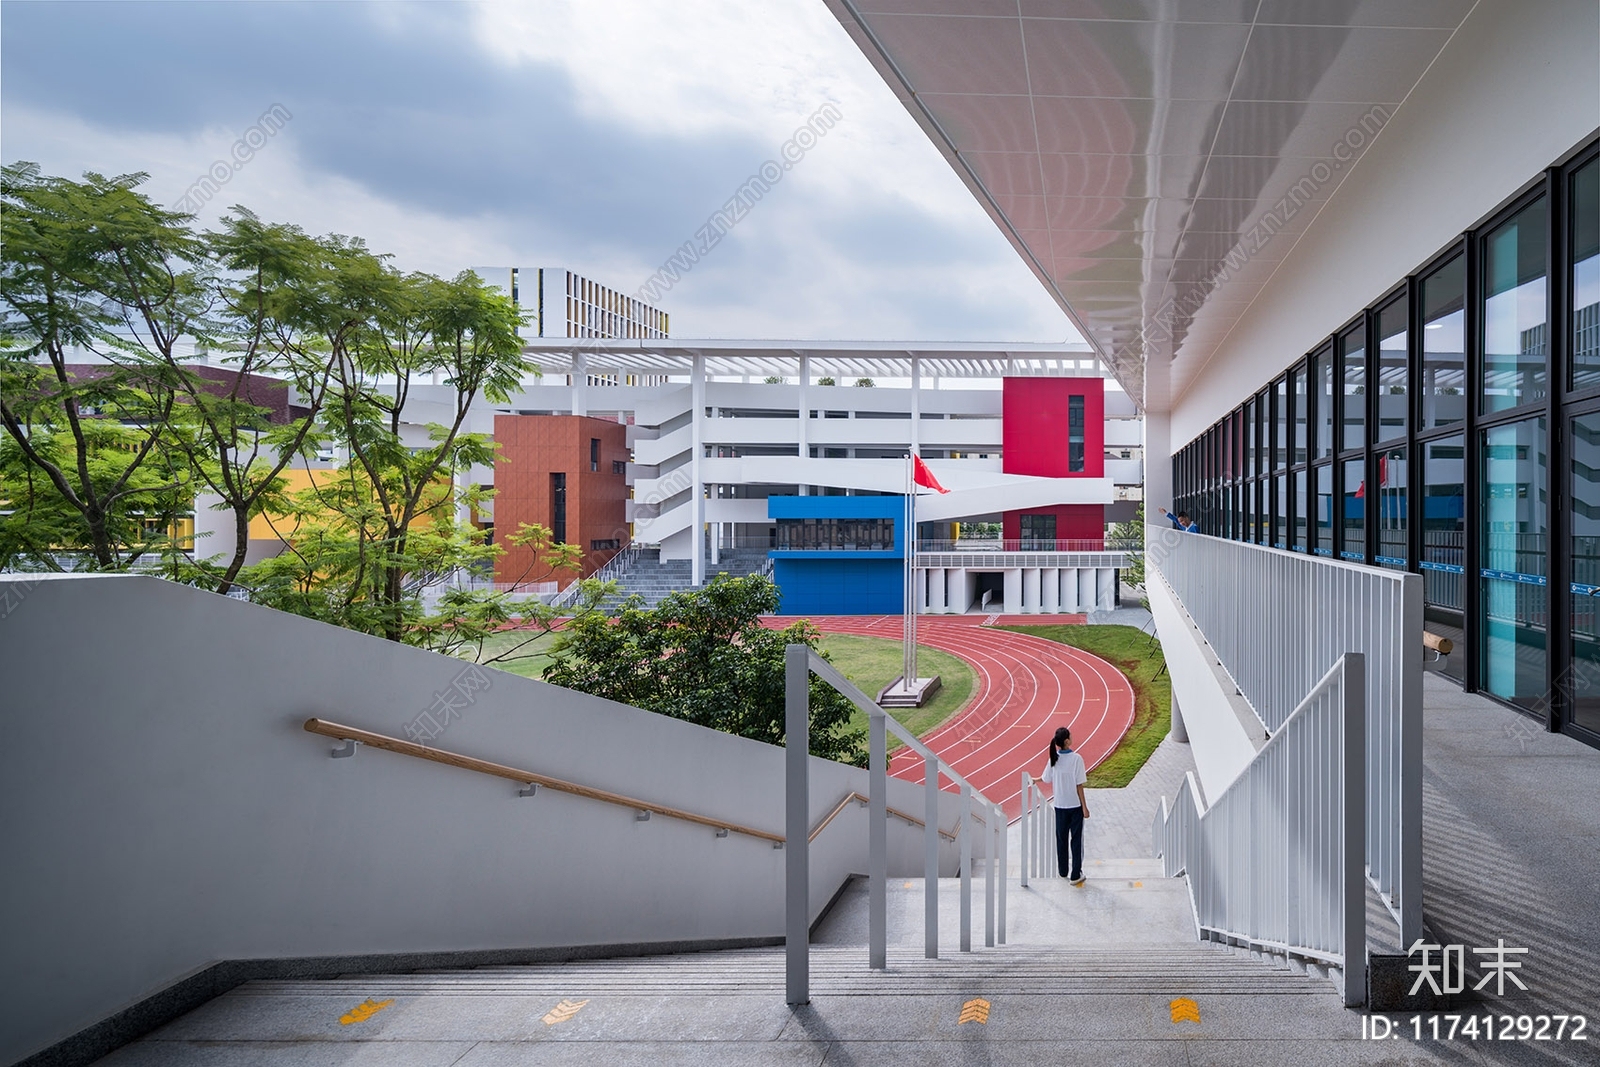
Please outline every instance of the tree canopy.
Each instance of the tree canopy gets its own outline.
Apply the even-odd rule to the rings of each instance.
[[[779,631],[764,626],[759,617],[777,611],[778,589],[770,579],[756,574],[741,578],[719,575],[702,589],[672,593],[650,610],[634,597],[613,620],[597,614],[579,618],[558,633],[544,680],[774,745],[782,744],[785,736],[785,645],[798,643],[816,649],[821,633],[804,620]],[[864,762],[864,731],[848,729],[852,706],[847,699],[819,679],[811,677],[811,754],[860,765]]]

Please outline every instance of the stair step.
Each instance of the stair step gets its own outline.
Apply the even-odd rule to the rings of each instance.
[[[925,995],[943,993],[1090,995],[1129,993],[1156,995],[1265,995],[1326,994],[1330,985],[1323,979],[1239,955],[1222,954],[1198,944],[1191,947],[1161,946],[1078,950],[1053,946],[1009,946],[927,960],[918,952],[891,948],[886,972],[872,972],[867,966],[865,946],[812,946],[810,970],[813,993],[841,995]],[[599,960],[311,980],[263,980],[249,983],[238,991],[251,996],[367,996],[376,983],[390,996],[625,995],[781,995],[784,988],[784,953],[777,948]]]

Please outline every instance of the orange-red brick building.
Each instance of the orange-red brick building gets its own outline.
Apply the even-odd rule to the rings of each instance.
[[[543,566],[535,568],[530,549],[511,546],[505,539],[524,523],[539,524],[553,531],[556,542],[579,545],[584,553],[581,573],[556,576],[564,583],[593,573],[627,543],[630,535],[626,520],[626,467],[629,457],[625,425],[604,419],[569,415],[495,415],[494,436],[496,442],[494,515],[495,541],[506,549],[496,562],[496,582],[537,581],[543,574]]]

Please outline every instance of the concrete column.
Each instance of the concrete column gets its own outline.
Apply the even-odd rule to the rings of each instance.
[[[1025,568],[1021,570],[1022,586],[1022,609],[1024,613],[1038,613],[1041,601],[1041,573],[1039,568]]]
[[[810,367],[810,357],[802,354],[799,358],[798,396],[798,414],[799,422],[798,453],[801,458],[807,458],[809,454],[809,411],[808,394],[811,374]],[[805,495],[805,485],[800,485],[799,495]]]
[[[1115,581],[1116,572],[1114,568],[1098,568],[1096,572],[1096,609],[1102,611],[1111,611],[1115,606]]]
[[[1041,590],[1040,611],[1050,615],[1060,611],[1060,568],[1043,568],[1041,572],[1040,586]]]
[[[708,522],[707,527],[709,532],[710,548],[710,564],[714,567],[720,563],[720,550],[724,524],[719,522]],[[715,499],[716,490],[715,485],[707,485],[707,493]]]
[[[1078,610],[1084,612],[1095,610],[1096,600],[1096,588],[1095,569],[1091,567],[1078,568],[1077,574],[1078,580]]]
[[[946,570],[942,568],[934,568],[927,571],[928,611],[935,613],[941,613],[946,610],[947,600],[947,583]]]
[[[947,595],[946,613],[964,614],[969,608],[971,599],[967,591],[967,574],[964,568],[952,568],[945,571]]]
[[[1177,696],[1175,692],[1171,695],[1171,735],[1174,741],[1181,743],[1188,743],[1188,737],[1181,713]]]
[[[920,358],[913,356],[910,360],[910,408],[911,426],[909,439],[911,451],[920,455]]]
[[[1147,521],[1152,517],[1159,518],[1158,507],[1172,508],[1171,454],[1170,413],[1145,411],[1142,422],[1143,438],[1144,503]]]
[[[578,350],[573,354],[572,365],[572,399],[571,406],[573,415],[587,416],[587,390],[588,364],[586,351]]]
[[[1059,605],[1062,612],[1073,613],[1077,612],[1079,607],[1078,592],[1078,568],[1060,568],[1060,592]]]
[[[1021,568],[1008,568],[1004,573],[1004,597],[1002,610],[1006,614],[1020,614],[1022,609],[1022,575]]]
[[[704,452],[706,384],[705,375],[705,357],[697,352],[693,357],[690,394],[692,439],[691,444],[691,516],[690,520],[691,586],[701,587],[705,580],[705,558],[704,535],[706,512],[703,456]]]

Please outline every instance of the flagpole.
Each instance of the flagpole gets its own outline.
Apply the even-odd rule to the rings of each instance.
[[[904,620],[903,684],[907,692],[912,692],[915,684],[915,629],[914,556],[916,539],[914,461],[909,451],[906,460],[906,529],[903,535],[905,561],[904,598],[903,602]]]

